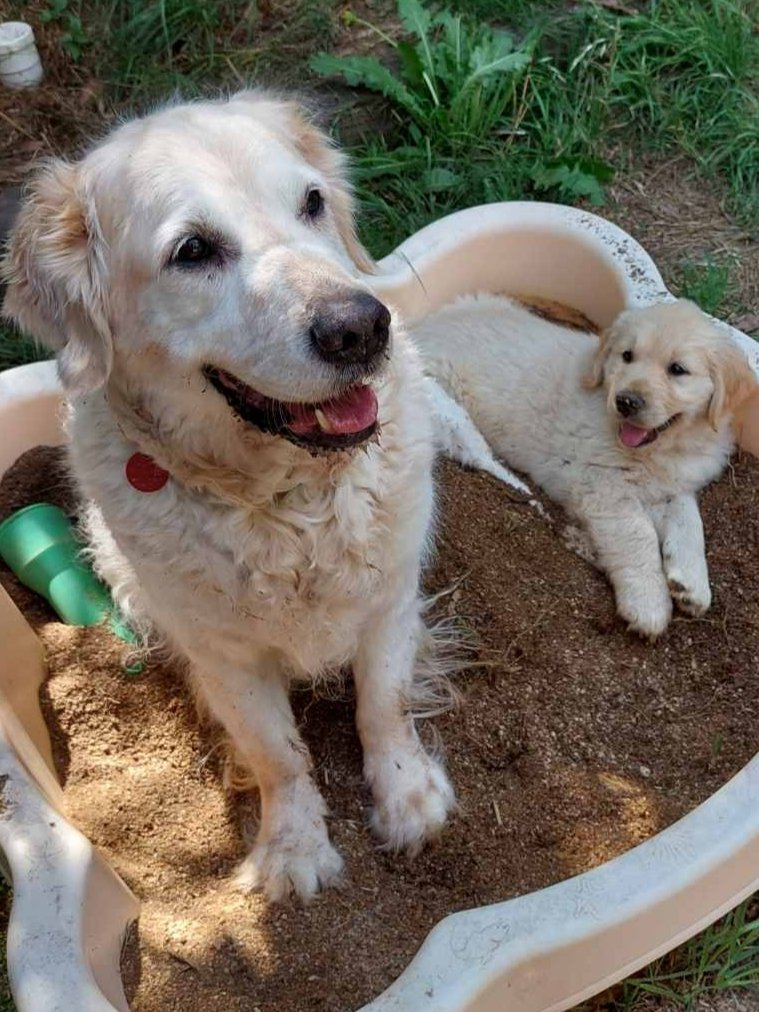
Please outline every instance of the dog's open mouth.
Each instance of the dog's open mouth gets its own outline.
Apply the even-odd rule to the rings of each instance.
[[[619,428],[619,438],[623,445],[629,448],[638,448],[654,442],[661,433],[673,425],[681,415],[676,414],[657,427],[649,429],[638,426],[628,421],[623,421]]]
[[[343,449],[354,447],[368,441],[378,431],[378,402],[374,391],[369,385],[355,384],[331,400],[313,404],[278,401],[261,394],[228,372],[213,366],[204,366],[203,374],[242,420],[268,433],[281,436],[293,442],[310,448]]]

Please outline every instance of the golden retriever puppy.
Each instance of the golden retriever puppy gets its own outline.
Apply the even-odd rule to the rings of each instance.
[[[153,624],[187,661],[195,691],[261,789],[261,821],[255,845],[239,871],[239,883],[278,899],[293,890],[304,899],[338,878],[343,861],[329,840],[323,802],[289,704],[288,686],[353,667],[365,774],[373,793],[372,828],[389,848],[415,850],[442,828],[454,799],[444,768],[421,745],[412,720],[418,647],[424,634],[418,583],[431,518],[433,441],[429,388],[415,351],[359,275],[372,265],[355,237],[343,159],[292,104],[250,91],[224,101],[174,106],[122,126],[76,164],[53,161],[34,182],[10,244],[6,309],[31,334],[58,351],[59,373],[67,394],[72,465],[88,507],[86,525],[96,567],[129,619]]]
[[[623,312],[600,339],[537,317],[512,299],[482,295],[464,297],[424,321],[412,334],[429,371],[467,411],[498,457],[530,476],[583,526],[596,560],[612,582],[620,615],[640,634],[653,639],[666,629],[672,614],[672,598],[687,614],[700,615],[710,606],[711,597],[697,492],[722,472],[733,446],[732,411],[754,388],[757,380],[743,352],[692,303],[684,300]]]

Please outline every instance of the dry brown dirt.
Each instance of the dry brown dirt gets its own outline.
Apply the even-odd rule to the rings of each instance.
[[[505,899],[586,870],[649,837],[709,796],[757,751],[759,695],[759,461],[741,458],[701,497],[715,597],[712,611],[702,620],[677,618],[660,642],[651,646],[629,635],[616,617],[605,579],[567,550],[557,532],[490,478],[443,463],[439,473],[441,506],[437,558],[426,579],[430,592],[457,585],[443,605],[478,632],[480,666],[459,677],[465,698],[461,711],[434,720],[461,808],[438,843],[412,862],[378,851],[365,827],[368,806],[350,699],[324,700],[300,692],[294,703],[315,762],[316,775],[330,806],[332,836],[347,860],[347,885],[304,908],[292,902],[268,908],[259,897],[237,895],[227,881],[255,825],[255,799],[225,794],[213,737],[198,725],[178,668],[154,658],[141,676],[132,679],[121,671],[124,646],[104,630],[65,627],[4,569],[0,576],[40,635],[49,655],[50,677],[42,697],[72,818],[99,846],[143,903],[139,926],[125,956],[125,974],[133,1012],[252,1012],[355,1009],[381,991],[401,971],[434,923],[450,911]],[[46,497],[75,508],[58,450],[24,457],[0,487],[0,517],[25,502]]]

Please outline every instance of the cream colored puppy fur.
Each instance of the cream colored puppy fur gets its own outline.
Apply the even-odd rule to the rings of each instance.
[[[228,101],[177,106],[122,126],[77,164],[53,162],[34,183],[13,237],[6,271],[9,287],[5,309],[29,332],[58,351],[59,372],[69,398],[67,423],[74,473],[89,504],[86,524],[97,570],[132,621],[154,626],[189,663],[191,681],[203,704],[224,730],[261,791],[261,821],[255,845],[239,871],[239,883],[279,899],[291,890],[306,898],[339,877],[343,861],[328,839],[323,802],[287,698],[292,681],[321,679],[352,665],[365,774],[373,794],[372,827],[386,846],[414,850],[442,828],[454,799],[443,765],[422,748],[411,717],[417,652],[424,632],[418,583],[433,507],[433,397],[453,427],[444,438],[462,457],[509,479],[463,414],[423,376],[415,349],[396,328],[386,354],[364,372],[352,365],[351,381],[371,384],[378,402],[379,439],[345,452],[317,453],[241,420],[203,373],[204,365],[225,370],[268,399],[317,405],[339,395],[342,372],[314,354],[307,338],[314,305],[336,307],[368,288],[357,276],[372,265],[356,240],[342,158],[292,105],[257,93],[243,93]],[[171,475],[162,490],[141,493],[126,480],[125,466],[136,450],[148,454]],[[176,262],[208,251],[196,237],[217,251],[199,268]]]
[[[695,493],[722,472],[734,443],[731,425],[733,409],[756,385],[755,377],[742,351],[691,303],[684,301],[624,312],[600,339],[538,318],[512,299],[484,295],[464,297],[423,322],[412,334],[429,371],[467,411],[498,457],[528,475],[580,522],[589,537],[596,560],[613,584],[619,614],[640,634],[654,638],[669,625],[673,599],[685,611],[698,616],[709,607],[711,598],[701,519]],[[622,437],[637,441],[645,434],[646,444],[635,447],[624,445]],[[637,414],[622,416],[616,398],[626,412],[633,403]]]

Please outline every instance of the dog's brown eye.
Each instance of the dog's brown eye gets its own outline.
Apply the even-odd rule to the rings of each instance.
[[[324,207],[324,199],[319,189],[313,188],[307,192],[304,207],[305,214],[309,219],[314,220],[320,216]]]
[[[203,263],[215,257],[218,251],[216,247],[209,241],[199,236],[192,236],[182,242],[176,251],[172,259],[174,263],[186,265],[190,265]]]
[[[622,354],[622,358],[625,363],[629,363],[633,361],[633,352],[630,350],[625,350]]]
[[[671,375],[676,376],[681,376],[689,374],[687,369],[682,365],[678,362],[673,362],[668,366],[668,371]]]

